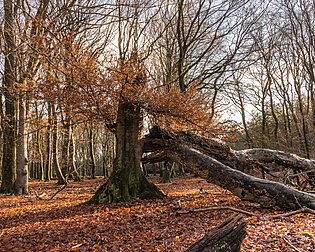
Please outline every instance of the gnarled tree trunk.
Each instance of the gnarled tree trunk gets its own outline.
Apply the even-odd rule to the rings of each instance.
[[[129,201],[138,198],[162,198],[164,195],[156,186],[148,182],[143,173],[141,167],[141,161],[142,151],[140,143],[142,122],[142,115],[140,109],[128,102],[122,102],[119,105],[117,118],[116,137],[116,156],[114,163],[113,171],[110,177],[105,184],[101,186],[95,194],[89,201],[89,203],[107,203]]]

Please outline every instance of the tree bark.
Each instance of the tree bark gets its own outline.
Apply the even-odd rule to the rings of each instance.
[[[186,252],[239,252],[240,250],[241,244],[246,234],[245,228],[246,224],[244,220],[241,215],[234,215],[224,221],[223,223],[211,230],[200,240],[187,249]]]
[[[52,122],[52,106],[51,102],[48,102],[48,122],[46,135],[46,139],[45,158],[45,181],[49,181],[51,180],[51,176],[52,158]]]
[[[89,201],[89,203],[101,203],[124,202],[139,198],[161,198],[165,195],[153,184],[149,183],[143,174],[141,167],[141,161],[142,151],[140,143],[140,134],[142,122],[142,115],[140,110],[130,103],[122,101],[119,105],[117,118],[116,139],[116,156],[114,162],[113,171],[110,177],[105,184],[101,186],[95,194]]]
[[[315,169],[315,160],[303,158],[295,154],[282,151],[276,150],[257,148],[249,149],[238,151],[233,151],[239,159],[255,160],[264,163],[274,163],[281,166],[295,170],[307,171]]]
[[[79,172],[78,172],[75,160],[75,151],[76,147],[75,142],[73,131],[73,128],[70,124],[70,136],[69,153],[69,159],[70,157],[69,163],[70,173],[75,181],[81,181],[81,178]]]
[[[69,162],[70,156],[69,158],[70,142],[70,125],[71,121],[66,112],[65,113],[65,118],[63,121],[63,127],[62,131],[63,135],[63,140],[61,150],[61,171],[64,177],[67,178],[69,177]]]
[[[304,206],[315,210],[315,195],[302,192],[288,187],[282,184],[254,177],[232,168],[233,166],[227,164],[237,165],[237,163],[232,163],[230,159],[225,164],[208,155],[201,152],[190,146],[187,146],[178,136],[173,139],[169,136],[164,136],[164,139],[153,139],[148,136],[144,145],[144,151],[150,151],[155,150],[155,153],[151,154],[152,161],[170,160],[185,166],[187,170],[205,179],[209,182],[217,185],[230,191],[243,200],[259,203],[263,207],[267,208],[272,207],[283,209],[289,209],[293,210],[298,209]],[[221,156],[228,157],[227,153],[223,153]],[[146,159],[150,161],[150,154]],[[155,133],[155,138],[159,135]],[[214,154],[219,155],[216,151]],[[246,163],[243,160],[243,165]]]
[[[94,133],[93,126],[94,128],[93,122],[91,122],[89,130],[89,154],[91,173],[91,178],[94,179],[96,178],[96,163],[94,149]]]
[[[4,49],[5,59],[3,77],[3,92],[5,100],[5,111],[4,118],[2,118],[3,138],[3,147],[2,170],[2,180],[0,190],[1,193],[14,193],[14,183],[16,175],[16,99],[14,92],[16,77],[15,71],[16,65],[16,50],[14,30],[14,21],[15,17],[14,8],[14,4],[12,0],[6,0],[3,2],[4,8],[4,27],[3,31],[4,35]]]
[[[52,139],[52,157],[53,161],[52,162],[52,166],[55,171],[57,176],[58,184],[63,185],[67,184],[67,181],[63,175],[59,164],[59,158],[58,151],[59,153],[58,142],[58,128],[57,115],[55,109],[55,104],[52,103],[51,107],[52,109],[53,122]]]
[[[18,114],[18,123],[17,146],[17,176],[15,182],[15,194],[18,195],[24,194],[28,194],[28,169],[27,146],[27,141],[26,118],[26,96],[25,94],[21,94],[19,99]]]

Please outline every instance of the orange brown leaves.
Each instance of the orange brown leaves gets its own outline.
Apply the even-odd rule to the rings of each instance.
[[[38,200],[34,194],[34,189],[39,193],[46,193],[48,198],[60,188],[53,182],[42,182],[30,181],[30,196],[18,196],[0,195],[0,251],[161,251],[185,251],[190,245],[203,237],[207,230],[217,225],[233,213],[226,210],[221,210],[189,214],[178,216],[174,213],[180,208],[184,210],[212,207],[229,206],[254,212],[260,217],[248,217],[244,216],[247,223],[247,234],[242,247],[242,252],[287,251],[293,251],[287,241],[301,251],[308,252],[314,251],[315,225],[315,216],[310,214],[296,215],[279,219],[269,218],[275,213],[271,210],[261,209],[256,205],[248,202],[243,202],[226,191],[199,178],[193,177],[185,177],[181,178],[173,178],[173,183],[157,184],[162,189],[170,196],[162,200],[139,200],[132,202],[97,206],[80,204],[91,197],[100,184],[103,183],[103,179],[89,180],[82,182],[72,182],[52,200]],[[150,180],[157,183],[160,178],[155,177]],[[208,194],[200,193],[201,186]]]
[[[130,59],[125,62],[116,61],[113,67],[102,67],[97,60],[91,58],[87,55],[83,54],[76,60],[69,58],[65,66],[60,66],[61,73],[53,72],[47,75],[47,80],[43,89],[46,98],[57,97],[59,104],[71,113],[82,120],[86,119],[101,120],[108,124],[115,124],[117,109],[119,101],[127,101],[142,109],[145,114],[150,118],[152,124],[156,124],[169,130],[190,130],[200,132],[204,132],[213,136],[223,135],[227,133],[228,129],[218,123],[206,96],[197,87],[197,85],[191,87],[185,92],[181,92],[179,88],[175,84],[168,87],[148,77],[149,75],[144,65],[135,58]]]

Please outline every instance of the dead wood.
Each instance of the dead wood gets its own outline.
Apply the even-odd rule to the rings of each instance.
[[[202,138],[197,136],[194,138],[189,134],[179,133],[174,136],[161,131],[147,136],[143,145],[144,151],[151,151],[153,156],[153,161],[165,159],[170,160],[184,166],[190,172],[204,178],[208,181],[230,191],[235,195],[244,200],[258,203],[263,207],[273,207],[281,209],[296,210],[302,207],[307,207],[311,209],[315,209],[315,195],[299,191],[279,183],[258,178],[248,175],[236,169],[238,159],[233,154],[233,152],[224,145],[216,141],[211,141],[207,142]],[[147,162],[151,162],[150,155],[145,158]],[[222,159],[228,159],[223,163]],[[243,159],[243,165],[247,163]],[[224,154],[220,155],[221,151]]]
[[[302,250],[300,250],[297,248],[290,242],[284,237],[283,239],[294,251],[298,252],[302,252]]]
[[[224,221],[223,223],[207,232],[207,234],[200,240],[187,249],[186,252],[224,252],[228,251],[232,252],[236,252],[240,251],[241,244],[246,234],[245,228],[246,224],[242,216],[240,215],[233,215]]]
[[[239,159],[247,159],[256,160],[263,163],[274,163],[281,166],[295,170],[300,171],[310,171],[310,170],[314,171],[315,167],[315,160],[303,158],[295,154],[282,151],[278,150],[265,149],[261,148],[252,148],[254,149],[249,149],[238,151],[233,152],[238,156]]]
[[[68,185],[64,185],[54,193],[49,199],[50,200],[51,200],[59,193],[64,190],[67,186]]]
[[[315,210],[309,209],[311,208],[303,207],[302,208],[297,210],[286,213],[274,215],[270,216],[270,217],[274,219],[283,217],[287,217],[301,213],[306,213],[315,214]]]
[[[177,210],[176,215],[180,215],[194,213],[209,211],[222,210],[228,210],[245,214],[249,216],[253,216],[258,217],[258,215],[257,214],[240,209],[228,206],[223,206],[219,207],[214,207],[202,208],[186,210],[178,211]]]

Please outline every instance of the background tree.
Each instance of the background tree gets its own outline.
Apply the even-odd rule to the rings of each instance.
[[[4,65],[2,93],[5,100],[4,112],[2,114],[3,142],[2,172],[2,182],[0,191],[3,193],[14,193],[14,184],[16,173],[16,105],[15,84],[17,80],[16,71],[16,40],[14,30],[14,21],[16,17],[16,12],[13,1],[7,0],[3,2],[4,12],[4,29],[3,33],[4,51],[5,60]]]

